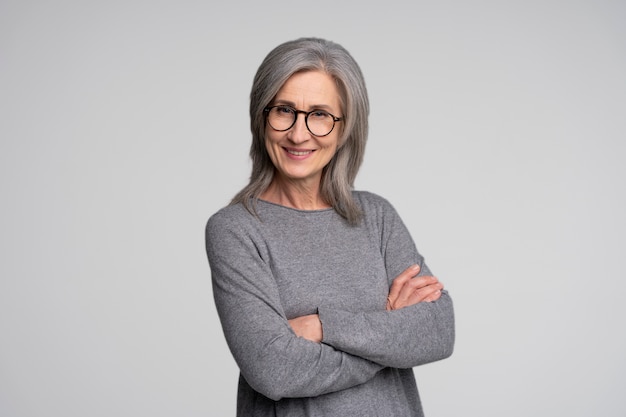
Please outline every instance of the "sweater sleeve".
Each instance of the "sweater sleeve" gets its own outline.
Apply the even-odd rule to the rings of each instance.
[[[423,302],[394,311],[375,311],[353,312],[330,308],[319,307],[319,316],[323,326],[323,343],[330,345],[339,350],[367,359],[385,366],[400,368],[408,368],[447,358],[452,354],[455,336],[453,304],[449,294],[445,289],[440,298],[434,302]],[[381,236],[381,252],[384,258],[389,283],[407,267],[415,263],[421,266],[420,276],[431,274],[422,257],[418,252],[408,231],[393,207],[385,202],[384,207],[377,217],[378,226]]]
[[[261,256],[263,243],[251,228],[244,227],[236,220],[218,213],[209,219],[206,229],[206,249],[211,270],[214,298],[227,343],[244,378],[253,389],[274,401],[286,397],[310,397],[340,390],[358,385],[371,379],[383,366],[324,344],[316,343],[297,337],[290,327],[282,307],[277,286],[268,263]]]

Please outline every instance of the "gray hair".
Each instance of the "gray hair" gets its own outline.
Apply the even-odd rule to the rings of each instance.
[[[265,109],[272,101],[285,82],[295,73],[318,70],[329,74],[335,81],[338,87],[344,120],[337,151],[323,171],[320,187],[321,197],[351,224],[357,224],[362,214],[352,196],[354,181],[362,162],[368,134],[369,101],[364,79],[359,66],[347,50],[337,43],[317,38],[301,38],[280,44],[269,53],[259,67],[255,76],[250,96],[250,115],[252,138],[250,153],[252,161],[252,171],[249,184],[234,197],[230,204],[242,203],[251,213],[256,214],[256,202],[261,194],[268,188],[274,176],[275,168],[267,152],[265,145]]]

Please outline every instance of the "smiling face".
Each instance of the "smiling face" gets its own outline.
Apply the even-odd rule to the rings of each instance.
[[[265,132],[265,145],[268,153],[276,169],[275,181],[299,182],[309,187],[314,186],[319,187],[323,168],[328,164],[336,152],[341,134],[341,122],[337,122],[331,133],[322,137],[315,137],[306,127],[304,114],[298,114],[296,122],[289,130],[280,132],[273,129],[268,122]],[[286,105],[295,109],[308,112],[314,110],[323,110],[338,117],[343,116],[338,88],[332,77],[322,71],[307,71],[292,75],[279,90],[271,105]]]

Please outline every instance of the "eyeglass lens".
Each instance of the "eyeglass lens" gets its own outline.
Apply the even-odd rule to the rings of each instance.
[[[335,122],[332,115],[322,110],[315,110],[305,114],[305,122],[310,132],[316,136],[326,136],[333,130]],[[291,128],[295,123],[299,112],[292,108],[287,106],[275,106],[269,109],[268,120],[271,127],[278,131],[285,131]]]

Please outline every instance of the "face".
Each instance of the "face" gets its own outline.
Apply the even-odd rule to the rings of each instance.
[[[281,180],[296,181],[311,185],[319,185],[323,168],[328,164],[336,152],[341,132],[341,122],[336,122],[335,127],[329,135],[321,137],[313,136],[306,127],[304,114],[298,114],[295,125],[288,130],[280,132],[273,129],[267,123],[265,134],[265,146],[276,169],[276,174]],[[287,105],[298,110],[308,111],[315,110],[323,110],[338,117],[343,117],[339,93],[334,80],[327,74],[317,70],[293,74],[280,89],[271,105]]]

